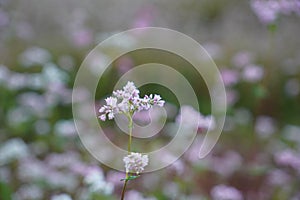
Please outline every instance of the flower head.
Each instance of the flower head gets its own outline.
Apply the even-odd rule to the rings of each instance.
[[[140,153],[131,152],[128,156],[124,157],[123,160],[125,164],[125,168],[127,173],[134,173],[138,174],[144,171],[144,167],[148,165],[149,160],[147,155],[143,155]]]
[[[152,106],[156,105],[161,107],[163,106],[165,102],[161,99],[160,95],[155,94],[153,98],[153,94],[147,95],[146,94],[144,98],[140,98],[139,94],[140,92],[136,87],[134,83],[129,81],[123,88],[124,89],[120,90],[113,91],[113,96],[105,99],[106,105],[102,106],[98,111],[102,114],[99,116],[100,120],[104,121],[108,118],[110,120],[114,118],[115,114],[129,114],[133,115],[136,112],[143,110],[149,110]]]
[[[243,197],[240,191],[233,187],[224,185],[216,185],[218,186],[214,186],[211,191],[211,195],[214,200],[242,200],[243,198]]]

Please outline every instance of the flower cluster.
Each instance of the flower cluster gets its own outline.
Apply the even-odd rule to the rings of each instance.
[[[113,96],[109,97],[105,99],[106,103],[107,104],[103,106],[98,110],[101,114],[99,118],[103,121],[104,121],[108,118],[109,119],[113,119],[115,115],[116,114],[120,113],[121,114],[129,114],[133,115],[136,111],[147,110],[151,108],[152,106],[156,105],[161,107],[163,106],[165,102],[161,99],[160,95],[155,94],[155,95],[150,94],[150,96],[146,95],[142,98],[140,98],[139,94],[140,92],[136,87],[133,82],[129,81],[123,88],[123,90],[121,90],[113,91]]]
[[[144,171],[144,167],[148,165],[148,162],[149,160],[147,155],[143,155],[140,153],[131,152],[128,156],[124,157],[123,160],[125,164],[126,172],[129,173],[133,173],[138,174]]]
[[[202,115],[200,112],[196,111],[193,107],[185,105],[181,107],[180,113],[176,118],[176,122],[179,124],[183,123],[183,126],[190,128],[197,128],[197,130],[212,130],[215,128],[216,124],[215,119],[214,117],[210,115],[206,116]]]
[[[256,15],[259,17],[260,21],[266,24],[269,24],[274,22],[280,14],[288,15],[294,12],[295,13],[299,15],[300,13],[300,5],[299,1],[287,0],[252,0],[251,2],[251,6]]]

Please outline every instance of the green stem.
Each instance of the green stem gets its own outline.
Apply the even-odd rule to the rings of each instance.
[[[129,135],[128,150],[128,154],[130,154],[131,150],[132,136],[133,123],[132,116],[130,115],[128,115],[129,125],[128,123]]]
[[[126,189],[126,187],[128,180],[125,180],[124,185],[122,191],[122,193],[121,200],[124,200],[125,193]],[[127,176],[127,175],[126,174],[126,176]]]
[[[131,150],[132,136],[133,122],[132,118],[132,114],[128,114],[127,117],[129,122],[128,123],[129,134],[128,149],[128,154],[130,154]],[[122,191],[121,200],[124,200],[125,193],[128,180],[127,179],[129,174],[130,173],[126,172],[126,180],[124,181],[124,185]]]

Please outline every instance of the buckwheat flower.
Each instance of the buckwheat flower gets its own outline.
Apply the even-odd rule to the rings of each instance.
[[[241,51],[237,53],[233,56],[232,60],[232,64],[237,68],[241,68],[245,67],[245,66],[250,64],[252,61],[253,63],[253,61],[255,57],[252,52],[246,51]]]
[[[233,187],[222,185],[218,185],[214,187],[213,188],[211,191],[211,195],[213,199],[214,200],[243,200],[243,197],[240,191]]]
[[[5,142],[0,148],[0,166],[8,163],[14,160],[17,160],[25,157],[29,155],[29,150],[26,144],[22,139],[18,138],[14,138]]]
[[[269,24],[273,23],[280,15],[288,15],[292,13],[295,13],[299,15],[300,11],[300,5],[298,0],[252,0],[251,3],[251,7],[262,23]]]
[[[67,194],[58,194],[60,195],[55,195],[51,197],[51,200],[72,200],[72,198]]]
[[[24,184],[13,194],[13,198],[11,199],[43,199],[43,190],[39,187],[35,185],[29,184]]]
[[[52,56],[51,55],[47,50],[39,47],[31,47],[27,49],[19,56],[19,61],[21,62],[22,66],[26,67],[30,67],[36,65],[41,65],[46,63],[50,61]]]
[[[124,157],[123,160],[125,164],[125,168],[127,173],[131,173],[140,174],[148,164],[149,160],[147,155],[143,155],[140,153],[131,152],[128,156]]]
[[[279,165],[285,166],[289,166],[295,169],[295,170],[299,170],[300,168],[300,159],[299,152],[294,151],[289,149],[288,149],[275,153],[274,158],[275,158],[275,162]]]
[[[214,117],[210,115],[206,116],[203,116],[200,112],[196,111],[193,107],[184,105],[184,106],[181,107],[180,114],[176,117],[176,121],[178,124],[182,123],[184,127],[200,130],[213,130],[215,127],[216,126]],[[193,119],[195,120],[190,120]]]
[[[245,67],[242,73],[243,79],[249,82],[255,82],[259,81],[263,78],[264,74],[264,69],[262,67],[254,65],[249,65]]]
[[[89,187],[89,191],[93,193],[99,192],[105,195],[111,195],[114,189],[114,185],[111,183],[106,181],[103,174],[102,170],[99,168],[93,168],[85,175],[84,179],[84,183],[86,183]]]
[[[265,116],[258,116],[255,123],[255,130],[259,135],[260,137],[265,138],[266,138],[273,134],[276,130],[276,125],[275,121],[271,117]]]
[[[132,115],[136,112],[138,112],[144,110],[148,110],[153,106],[158,106],[162,107],[164,105],[165,101],[162,100],[160,96],[160,95],[155,94],[153,97],[153,94],[147,95],[144,96],[146,97],[140,98],[139,94],[140,92],[136,87],[133,82],[129,81],[123,88],[122,90],[118,90],[114,91],[112,96],[105,99],[106,103],[106,105],[102,106],[98,111],[102,114],[99,116],[100,120],[104,121],[108,118],[110,120],[114,118],[115,114],[124,114],[128,115],[128,114]]]
[[[279,6],[278,2],[273,0],[269,1],[261,0],[252,0],[251,2],[251,6],[254,12],[258,17],[261,22],[265,24],[269,24],[274,22],[277,19],[279,11]]]
[[[221,71],[221,75],[225,86],[231,86],[237,83],[239,78],[239,75],[237,71],[229,69],[222,69]]]
[[[150,104],[155,105],[157,105],[161,107],[164,105],[165,101],[161,99],[161,96],[156,94],[155,94],[153,98],[150,103]]]

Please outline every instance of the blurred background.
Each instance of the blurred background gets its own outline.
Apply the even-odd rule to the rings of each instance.
[[[90,155],[79,140],[72,117],[71,101],[72,87],[77,70],[85,57],[97,44],[113,34],[132,28],[155,26],[173,29],[188,35],[200,43],[208,51],[220,70],[226,88],[228,109],[224,130],[219,141],[209,156],[202,160],[197,160],[197,145],[204,135],[200,130],[194,145],[176,162],[166,169],[143,175],[129,184],[126,198],[132,200],[148,199],[157,200],[181,199],[194,200],[269,200],[300,200],[300,83],[300,0],[227,0],[159,0],[122,0],[85,0],[0,0],[0,177],[0,200],[38,200],[42,199],[59,200],[84,200],[119,199],[124,174],[104,166]],[[137,52],[123,56],[111,65],[102,81],[106,89],[97,92],[95,101],[100,104],[105,97],[111,93],[115,83],[120,76],[138,64],[164,60],[164,56],[157,52],[149,50],[145,58]],[[174,124],[179,111],[176,99],[168,89],[154,85],[147,85],[141,88],[141,94],[158,93],[167,101],[168,114],[167,125]],[[199,99],[200,111],[205,115],[210,115],[210,99],[205,84],[201,82],[193,85]],[[127,135],[118,130],[113,121],[104,124],[107,133],[115,143],[122,144]],[[182,72],[191,83],[197,83],[201,78],[195,76],[188,64],[179,59],[172,59],[172,65],[180,66]],[[172,139],[169,129],[163,129],[160,137],[156,137],[154,141],[145,141],[153,145],[164,144]],[[106,61],[105,57],[95,57],[95,67]],[[124,45],[132,42],[124,39]]]

